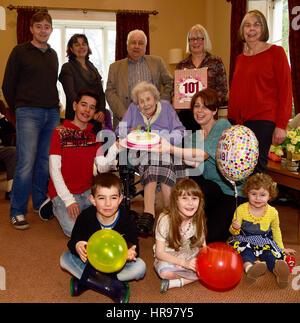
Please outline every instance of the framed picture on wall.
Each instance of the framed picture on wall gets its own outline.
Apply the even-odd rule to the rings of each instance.
[[[174,85],[174,100],[173,104],[175,109],[190,109],[190,102],[194,94],[203,89],[207,87],[207,67],[199,69],[195,69],[175,70]]]

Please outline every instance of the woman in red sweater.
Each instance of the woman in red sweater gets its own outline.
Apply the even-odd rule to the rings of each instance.
[[[269,36],[268,26],[264,15],[258,10],[248,11],[240,26],[239,34],[242,41],[245,42],[243,53],[237,57],[233,78],[230,90],[230,94],[228,106],[228,118],[233,123],[242,124],[253,130],[259,142],[259,159],[256,167],[255,172],[267,172],[267,156],[271,143],[276,144],[281,144],[284,140],[286,136],[286,126],[292,114],[292,87],[290,67],[285,53],[282,47],[267,43]]]

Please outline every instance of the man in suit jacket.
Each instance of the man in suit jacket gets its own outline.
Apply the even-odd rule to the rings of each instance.
[[[162,86],[161,99],[167,100],[171,101],[171,94],[173,90],[173,78],[169,72],[164,62],[161,57],[150,55],[145,55],[147,42],[147,38],[144,32],[140,30],[133,30],[128,34],[127,45],[128,57],[124,59],[117,61],[110,65],[106,91],[105,93],[107,101],[113,113],[113,127],[115,129],[127,110],[127,109],[131,102],[131,90],[136,84],[142,81],[147,81],[152,83],[160,90]]]

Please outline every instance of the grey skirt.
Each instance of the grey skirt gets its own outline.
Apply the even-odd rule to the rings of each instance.
[[[141,182],[144,186],[151,182],[163,183],[171,187],[175,185],[175,184],[179,179],[187,177],[186,172],[186,167],[182,160],[175,158],[171,155],[160,155],[156,153],[152,153],[144,151],[132,151],[131,149],[129,156],[128,155],[130,164],[134,167],[139,174],[141,178]]]

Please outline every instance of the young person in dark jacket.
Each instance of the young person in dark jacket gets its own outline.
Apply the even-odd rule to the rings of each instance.
[[[0,162],[5,165],[7,180],[7,186],[5,194],[5,199],[10,200],[11,191],[13,180],[16,165],[17,161],[16,154],[16,147],[12,145],[11,135],[15,134],[15,129],[12,123],[0,112]]]
[[[38,211],[43,219],[43,215],[39,210],[44,204],[51,202],[47,197],[49,173],[49,151],[52,132],[59,123],[60,118],[59,101],[57,88],[58,60],[56,52],[49,46],[47,42],[52,32],[52,18],[47,12],[37,12],[30,20],[30,30],[33,36],[33,40],[16,46],[11,53],[7,63],[2,87],[4,96],[10,108],[16,112],[16,139],[17,161],[11,195],[11,202],[10,215],[12,225],[17,229],[27,229],[29,225],[26,218],[28,200],[32,192],[32,207]]]
[[[102,173],[94,177],[91,184],[91,192],[90,199],[92,206],[84,210],[78,217],[73,228],[71,238],[68,244],[70,250],[62,254],[60,261],[61,267],[70,272],[73,276],[71,284],[73,290],[72,293],[77,294],[84,289],[82,285],[98,290],[119,302],[123,302],[128,301],[129,289],[124,282],[132,280],[138,280],[144,277],[146,270],[146,266],[143,260],[139,256],[139,246],[136,228],[126,208],[119,208],[123,198],[122,192],[123,186],[119,177],[111,173]],[[117,273],[107,275],[93,269],[87,260],[87,242],[92,234],[101,229],[112,229],[121,234],[127,243],[128,249],[127,261],[123,268]],[[89,271],[88,279],[82,280],[82,276],[86,275],[87,267]]]

